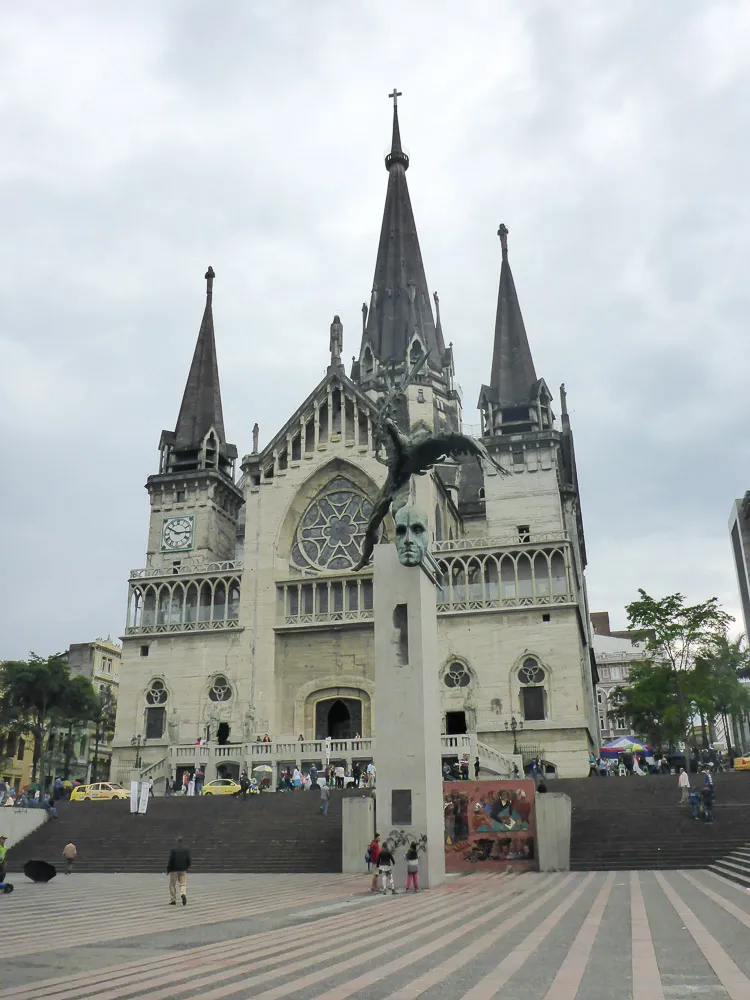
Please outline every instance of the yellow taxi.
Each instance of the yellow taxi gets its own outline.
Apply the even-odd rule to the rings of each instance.
[[[70,798],[71,801],[114,800],[126,800],[130,798],[130,795],[120,784],[113,782],[99,782],[79,787],[72,792]]]
[[[750,770],[750,751],[745,754],[734,758],[733,767],[736,770]]]
[[[241,787],[238,783],[231,779],[221,778],[223,779],[216,779],[205,784],[202,790],[202,795],[236,795],[241,792]]]

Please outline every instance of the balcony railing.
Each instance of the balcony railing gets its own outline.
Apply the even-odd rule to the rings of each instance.
[[[436,541],[431,546],[432,551],[436,554],[444,552],[481,551],[501,549],[510,547],[515,549],[561,544],[569,542],[569,534],[563,530],[555,532],[521,536],[517,533],[504,536],[472,536],[461,538]]]
[[[130,636],[206,632],[218,632],[241,628],[238,618],[232,618],[223,620],[207,621],[181,622],[133,626],[126,627],[125,635]]]
[[[373,737],[361,737],[356,739],[336,740],[310,740],[258,742],[245,742],[234,744],[180,744],[169,747],[169,758],[172,770],[177,767],[204,765],[215,771],[222,763],[251,768],[260,764],[270,764],[276,777],[278,767],[295,763],[299,766],[306,764],[324,765],[329,761],[366,761],[374,759],[377,740]],[[512,777],[514,763],[521,769],[521,758],[506,755],[478,740],[475,732],[461,735],[441,735],[440,740],[441,757],[467,757],[473,765],[474,758],[479,757],[481,768],[502,777]]]
[[[203,560],[192,558],[181,558],[179,566],[162,567],[154,568],[150,567],[131,569],[130,574],[130,580],[137,580],[161,578],[172,578],[176,576],[208,576],[226,574],[236,575],[242,572],[244,563],[240,560],[234,560],[207,562]]]
[[[364,576],[348,577],[326,577],[316,579],[299,579],[278,584],[279,620],[285,626],[305,626],[352,622],[368,622],[373,620],[373,578]]]

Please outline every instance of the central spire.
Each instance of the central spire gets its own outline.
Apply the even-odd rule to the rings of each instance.
[[[442,333],[435,323],[405,174],[409,164],[409,158],[402,148],[398,115],[398,98],[402,93],[395,88],[389,96],[393,101],[393,124],[391,150],[385,158],[385,165],[389,176],[369,311],[367,313],[360,354],[360,377],[366,379],[380,366],[407,365],[425,351],[428,355],[427,368],[441,374],[447,359]]]

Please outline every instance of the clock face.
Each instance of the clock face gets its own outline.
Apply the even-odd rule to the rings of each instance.
[[[193,545],[194,519],[191,514],[187,516],[164,518],[162,533],[162,551],[178,551],[191,549]]]

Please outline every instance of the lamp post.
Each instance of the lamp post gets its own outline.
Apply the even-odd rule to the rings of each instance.
[[[513,753],[517,756],[519,752],[518,747],[516,733],[518,729],[523,729],[523,720],[519,723],[514,716],[512,716],[510,722],[505,722],[505,729],[512,731],[513,739]]]
[[[135,768],[140,771],[142,764],[140,753],[141,746],[145,746],[146,740],[142,736],[138,735],[130,739],[131,746],[135,748],[136,752]]]

